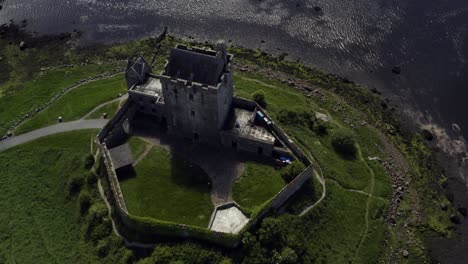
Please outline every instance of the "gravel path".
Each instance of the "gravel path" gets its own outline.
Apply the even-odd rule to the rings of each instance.
[[[9,137],[6,140],[0,141],[0,151],[2,151],[33,140],[50,135],[59,133],[72,131],[86,129],[102,129],[106,124],[109,120],[99,119],[92,119],[88,120],[81,120],[69,122],[61,123],[29,132],[18,136]]]

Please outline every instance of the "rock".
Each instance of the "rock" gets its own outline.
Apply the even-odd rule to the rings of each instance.
[[[104,119],[107,119],[108,115],[107,113],[103,113],[102,116]]]
[[[453,214],[450,216],[450,220],[455,224],[461,224],[461,220],[459,216],[455,214]]]
[[[461,130],[460,126],[459,125],[454,123],[453,125],[452,123],[452,127],[453,131],[458,132],[462,131]]]
[[[445,203],[441,203],[441,205],[440,206],[443,211],[447,211],[448,207],[449,206]]]
[[[432,141],[434,138],[434,136],[432,132],[426,129],[423,129],[421,132],[422,136],[428,141]]]
[[[11,131],[7,131],[7,135],[6,133],[7,137],[11,137],[12,136],[12,132]]]
[[[467,208],[461,207],[459,208],[458,209],[458,210],[460,213],[461,214],[465,217],[467,216],[468,212]]]
[[[316,118],[323,121],[328,123],[330,120],[330,118],[325,114],[318,112],[316,112],[315,115]]]
[[[401,73],[401,67],[398,66],[394,66],[392,69],[392,71],[393,73],[398,75],[399,74]]]
[[[403,250],[402,253],[403,257],[406,258],[409,256],[409,252],[407,250]]]
[[[60,122],[60,124],[63,120],[63,119],[60,115],[58,118],[58,122]]]
[[[314,10],[317,12],[323,11],[322,10],[322,8],[318,6],[314,6]]]
[[[23,41],[21,41],[19,45],[20,50],[24,50],[26,47],[26,43]]]

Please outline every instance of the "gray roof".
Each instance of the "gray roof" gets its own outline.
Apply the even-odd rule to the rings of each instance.
[[[118,169],[134,163],[135,161],[132,152],[128,143],[126,143],[108,150],[113,164],[114,165],[114,169]]]
[[[125,74],[127,81],[129,84],[129,86],[133,86],[135,84],[141,84],[145,83],[148,77],[147,76],[151,71],[151,67],[140,55],[135,61],[129,60],[127,61],[127,65]],[[132,87],[127,87],[130,88]]]
[[[216,85],[219,81],[225,66],[224,60],[220,57],[201,53],[195,51],[173,48],[170,55],[169,62],[166,70],[166,74],[171,77],[187,80],[209,85]]]

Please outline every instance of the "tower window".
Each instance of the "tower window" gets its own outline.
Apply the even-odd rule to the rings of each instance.
[[[193,94],[189,94],[189,97],[190,101],[193,101],[194,97],[193,98]]]
[[[195,140],[198,140],[199,138],[199,137],[198,133],[194,133],[193,135]]]
[[[191,116],[195,116],[195,111],[192,110],[191,112]]]

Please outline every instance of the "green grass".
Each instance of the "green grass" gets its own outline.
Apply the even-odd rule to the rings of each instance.
[[[128,140],[128,142],[129,144],[133,155],[135,159],[138,159],[143,152],[145,151],[147,144],[143,139],[133,136]]]
[[[247,162],[245,170],[241,176],[236,182],[232,191],[234,200],[241,206],[251,210],[261,205],[274,196],[286,185],[280,174],[280,171],[269,165],[256,162]]]
[[[155,146],[146,157],[136,165],[136,176],[121,180],[121,186],[128,209],[130,214],[155,218],[161,220],[203,227],[207,227],[209,222],[213,207],[210,196],[210,180],[204,171],[198,167],[186,161],[172,155],[167,151],[160,147]]]
[[[22,82],[14,87],[8,82],[4,84],[0,85],[0,90],[3,90],[4,95],[0,97],[0,134],[4,134],[13,123],[22,116],[42,106],[53,98],[53,96],[66,87],[71,85],[80,80],[94,76],[112,69],[110,65],[87,65],[82,67],[64,68],[49,70],[42,75],[37,75],[34,79]]]
[[[367,196],[345,190],[332,181],[327,181],[327,195],[324,201],[320,204],[306,216],[306,221],[304,224],[306,230],[297,229],[293,232],[304,232],[307,243],[307,249],[310,255],[315,257],[316,263],[348,263],[353,259],[365,230],[365,213]],[[371,236],[362,244],[360,252],[366,256],[366,262],[357,261],[356,263],[375,263],[380,254],[379,247],[383,238],[384,230],[384,226],[382,222],[376,222],[372,220],[370,222],[375,229],[373,233],[379,236]],[[361,253],[357,256],[361,259]]]
[[[57,117],[62,116],[64,122],[76,120],[82,117],[97,106],[113,99],[121,92],[125,92],[125,84],[123,76],[119,75],[111,78],[91,82],[72,90],[66,94],[49,107],[44,110],[25,122],[17,128],[16,133],[19,134],[31,131],[43,127],[57,123]]]
[[[108,118],[112,118],[115,114],[119,108],[121,101],[117,101],[110,103],[101,107],[94,112],[85,119],[99,119],[103,118],[103,114],[106,113],[108,117]]]
[[[96,134],[97,130],[85,130],[87,131],[74,132],[46,137],[14,148],[0,153],[0,225],[0,262],[13,263],[103,263],[95,255],[95,250],[93,246],[82,239],[80,227],[81,221],[77,202],[75,197],[70,197],[66,189],[67,179],[85,174],[83,165],[84,157],[89,151],[89,142]]]

